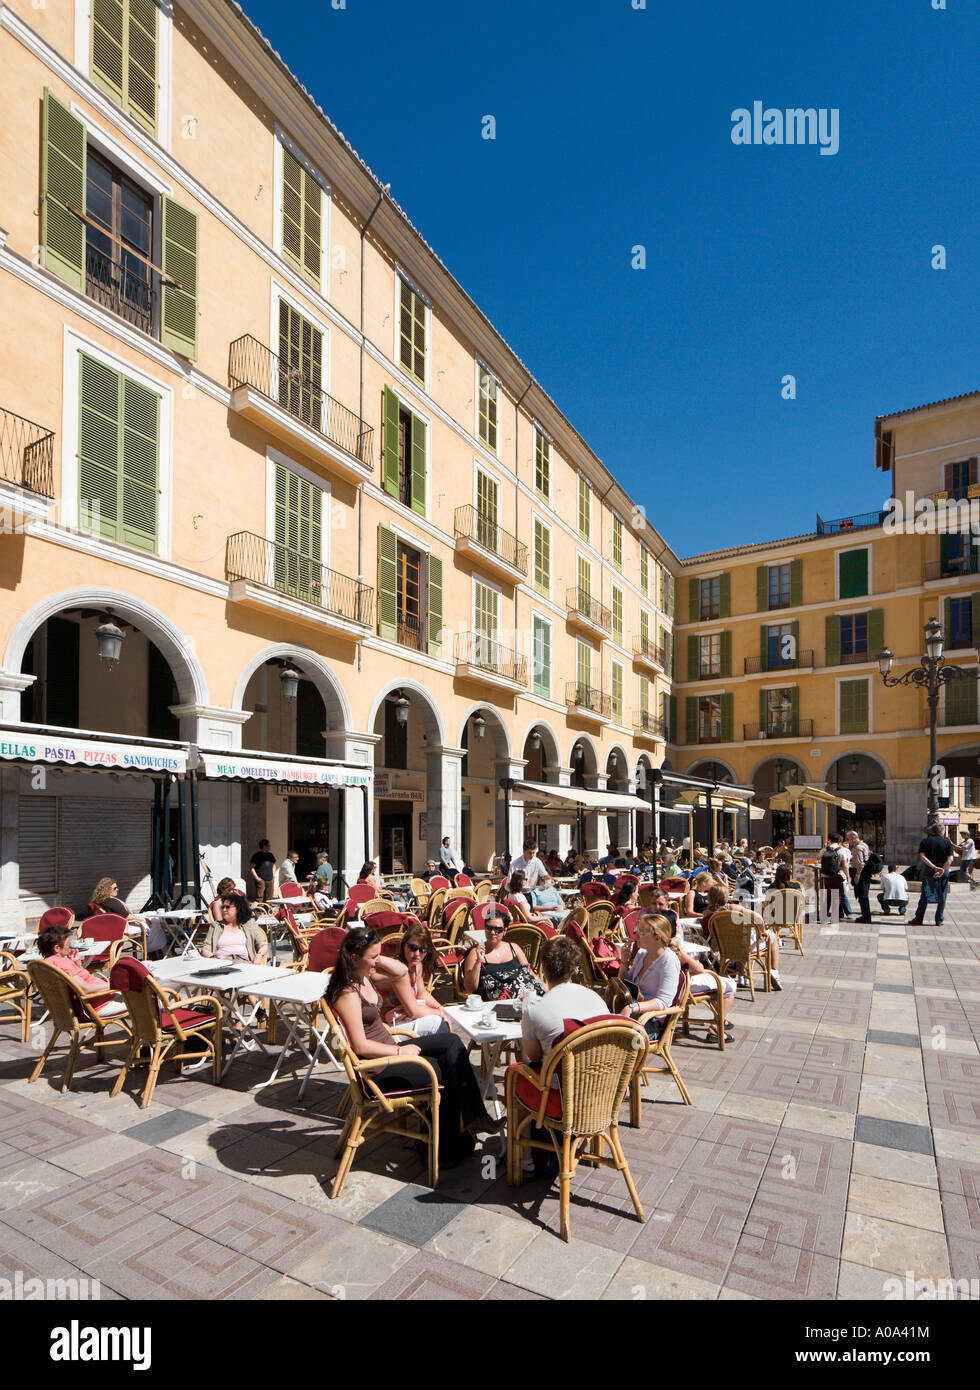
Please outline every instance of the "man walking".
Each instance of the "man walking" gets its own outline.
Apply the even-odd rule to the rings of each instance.
[[[851,882],[858,902],[860,913],[857,921],[871,925],[872,921],[869,898],[869,891],[872,872],[869,862],[870,848],[855,831],[850,831],[847,837],[850,859],[849,869]]]
[[[836,921],[838,916],[849,919],[852,915],[845,892],[845,856],[840,843],[840,835],[835,833],[830,836],[820,861],[821,884],[826,894],[826,911],[828,919]],[[837,903],[833,902],[832,895],[836,895]]]
[[[259,842],[259,849],[250,859],[250,872],[255,885],[254,896],[258,902],[267,902],[273,895],[276,860],[270,849],[270,843],[266,838]]]
[[[943,834],[941,823],[932,820],[927,826],[927,834],[919,844],[918,852],[921,880],[921,891],[912,924],[923,925],[927,903],[936,903],[935,925],[942,924],[949,881],[949,870],[956,853],[955,845]]]

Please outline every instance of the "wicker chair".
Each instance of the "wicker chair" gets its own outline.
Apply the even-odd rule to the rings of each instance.
[[[523,1064],[512,1065],[506,1075],[507,1175],[510,1185],[521,1185],[523,1156],[530,1147],[556,1151],[560,1166],[560,1235],[567,1242],[570,1237],[570,1184],[579,1162],[613,1168],[623,1174],[639,1222],[646,1220],[618,1134],[618,1115],[626,1093],[647,1057],[648,1039],[643,1029],[623,1018],[602,1018],[579,1026],[554,1048],[540,1074]],[[550,1142],[535,1140],[530,1133],[533,1126],[547,1130]],[[552,1078],[559,1079],[560,1089],[551,1089]]]
[[[294,961],[301,969],[305,969],[308,955],[310,941],[323,929],[318,922],[307,927],[301,927],[295,918],[292,908],[284,904],[275,914],[279,921],[285,925],[287,938],[293,950]]]
[[[438,929],[441,923],[442,912],[446,897],[446,889],[440,888],[432,891],[429,898],[424,919],[431,930]]]
[[[119,1094],[129,1070],[138,1065],[140,1048],[150,1049],[149,1073],[141,1101],[141,1109],[149,1105],[162,1064],[172,1052],[179,1072],[186,1061],[211,1058],[214,1085],[220,1084],[222,1064],[222,1014],[220,1001],[211,993],[181,998],[167,990],[155,980],[144,963],[124,958],[116,963],[110,975],[110,984],[120,992],[127,1006],[132,1027],[130,1050],[112,1090],[112,1096]],[[200,1051],[187,1051],[187,1043],[198,1043]]]
[[[411,880],[411,892],[415,901],[415,905],[420,914],[424,914],[430,897],[430,890],[429,885],[426,880],[420,877],[413,877]]]
[[[585,929],[587,937],[591,941],[605,933],[616,919],[616,910],[614,904],[606,899],[598,899],[589,903],[587,907],[587,923]]]
[[[754,1002],[755,996],[753,971],[760,968],[762,972],[765,992],[771,992],[772,951],[770,939],[761,928],[755,929],[745,918],[745,913],[723,909],[712,914],[708,923],[709,933],[721,959],[723,968],[730,964],[735,967],[739,976],[747,978],[751,997]],[[751,944],[753,931],[757,932],[754,950]]]
[[[16,957],[8,952],[0,951],[0,1008],[5,1007],[11,1008],[21,1024],[21,1042],[26,1043],[29,1038],[31,1015],[31,1007],[29,997],[31,982],[27,973],[18,963]]]
[[[680,987],[674,1003],[669,1009],[644,1011],[637,1020],[642,1025],[651,1017],[664,1018],[665,1022],[661,1036],[656,1040],[650,1039],[649,1056],[658,1058],[666,1064],[662,1067],[649,1067],[644,1063],[638,1070],[630,1091],[630,1119],[633,1127],[639,1127],[641,1119],[640,1087],[646,1084],[648,1077],[652,1074],[670,1075],[676,1083],[685,1105],[692,1105],[692,1101],[671,1054],[671,1043],[676,1024],[688,1006],[690,990],[686,970],[682,974]]]
[[[41,997],[54,1025],[51,1039],[29,1078],[30,1084],[37,1080],[62,1033],[69,1037],[68,1054],[61,1090],[68,1091],[81,1046],[89,1042],[99,1056],[98,1049],[130,1041],[130,1029],[126,1015],[100,1016],[77,982],[56,967],[43,960],[33,960],[26,966],[31,982]],[[106,1039],[106,1031],[114,1023],[121,1028],[125,1036]]]
[[[780,939],[784,932],[792,936],[797,950],[803,956],[802,936],[806,913],[806,898],[802,891],[790,888],[769,890],[762,904],[761,915],[766,926],[772,928]]]
[[[390,899],[378,897],[362,901],[358,906],[358,918],[362,921],[375,913],[392,910],[392,903]]]
[[[485,879],[476,886],[476,900],[480,903],[484,902],[492,895],[493,887],[491,880]]]
[[[684,1036],[690,1037],[691,1009],[702,1006],[709,1010],[717,1035],[717,1045],[720,1051],[725,1049],[725,1024],[726,1008],[722,977],[715,972],[706,969],[701,973],[711,976],[717,984],[714,991],[696,994],[689,988],[687,1000],[684,1006],[681,1021]],[[703,1021],[695,1018],[695,1024]]]
[[[392,1065],[405,1065],[405,1057],[394,1056],[359,1060],[351,1048],[343,1025],[326,1003],[321,1001],[321,1008],[329,1028],[328,1044],[331,1052],[340,1062],[347,1077],[348,1086],[339,1111],[350,1109],[336,1149],[340,1164],[331,1188],[331,1199],[340,1196],[358,1148],[364,1143],[368,1130],[410,1137],[428,1146],[428,1184],[434,1188],[438,1185],[439,1104],[439,1081],[431,1064],[424,1057],[412,1057],[412,1063],[428,1073],[428,1081],[421,1087],[386,1095],[372,1078]],[[416,1036],[410,1029],[389,1029],[393,1038]],[[405,1122],[413,1116],[420,1122],[418,1130],[409,1129]]]
[[[517,923],[506,930],[504,934],[504,941],[512,942],[522,950],[532,971],[537,972],[540,953],[548,939],[547,934],[534,924],[526,923]]]
[[[431,933],[436,952],[436,969],[434,980],[437,985],[448,983],[455,985],[457,968],[465,957],[467,947],[462,940],[462,934],[466,927],[470,917],[470,907],[465,903],[461,903],[453,913],[442,934]]]

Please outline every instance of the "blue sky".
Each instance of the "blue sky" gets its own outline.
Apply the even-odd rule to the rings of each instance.
[[[874,416],[980,387],[976,358],[980,216],[978,212],[976,55],[980,50],[980,8],[971,0],[946,0],[948,10],[932,10],[933,0],[825,0],[777,5],[770,0],[647,0],[647,10],[633,10],[631,0],[414,0],[351,0],[339,11],[326,0],[243,0],[249,15],[403,207],[436,251],[607,466],[639,502],[678,554],[812,530],[817,510],[827,519],[882,506],[885,479],[873,469]],[[830,157],[814,146],[735,146],[731,139],[733,109],[765,106],[839,109],[840,150]],[[782,400],[781,380],[795,375],[797,399]],[[647,269],[631,268],[633,246],[646,247]],[[496,118],[496,141],[480,138],[486,114]],[[936,244],[946,246],[947,269],[930,267]]]

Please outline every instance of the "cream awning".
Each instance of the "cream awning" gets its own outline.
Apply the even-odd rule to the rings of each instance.
[[[0,761],[34,764],[55,764],[87,770],[145,774],[165,772],[180,776],[186,773],[188,765],[188,747],[184,745],[91,734],[69,734],[59,728],[23,725],[0,727]]]
[[[807,785],[793,784],[772,795],[769,800],[770,810],[791,811],[798,803],[810,803],[815,806],[819,804],[837,807],[851,813],[856,813],[856,804],[846,799],[836,796],[818,787]]]
[[[620,811],[640,811],[649,813],[651,809],[650,803],[636,795],[548,784],[518,781],[510,792],[513,800],[523,802],[529,813],[567,810],[575,813],[579,810],[601,814]]]
[[[352,767],[342,763],[311,759],[294,759],[245,750],[230,752],[201,749],[199,767],[204,777],[210,779],[267,782],[299,793],[306,787],[371,787],[373,780],[373,770],[363,767]]]
[[[748,796],[720,790],[711,796],[711,810],[747,811],[751,820],[762,819],[765,813],[763,809],[752,804]],[[707,809],[707,797],[705,792],[696,788],[690,788],[680,794],[678,800],[687,804],[692,808]]]

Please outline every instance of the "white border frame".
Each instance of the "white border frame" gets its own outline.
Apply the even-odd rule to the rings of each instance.
[[[331,267],[330,242],[332,204],[332,191],[330,183],[316,168],[289,136],[282,126],[276,121],[274,146],[273,227],[273,249],[294,274],[298,274],[303,281],[307,277],[284,260],[282,244],[283,186],[283,166],[282,151],[285,146],[321,188],[321,244],[320,287],[311,286],[312,290],[326,300],[330,299],[330,271]]]
[[[159,397],[157,549],[146,554],[164,560],[172,559],[173,447],[174,390],[66,325],[64,331],[63,365],[62,457],[60,510],[63,525],[80,531],[78,499],[79,479],[80,377],[79,354],[83,353],[136,382]],[[118,542],[129,553],[143,553],[137,548]],[[86,530],[80,533],[102,539],[98,532]]]
[[[173,5],[172,0],[153,0],[158,12],[157,39],[157,65],[158,75],[157,130],[153,137],[168,153],[172,152],[173,106]],[[92,8],[91,0],[75,0],[74,21],[74,66],[87,80],[92,81],[90,66],[90,43]],[[144,131],[144,127],[119,106],[119,112],[125,120],[132,121]]]

